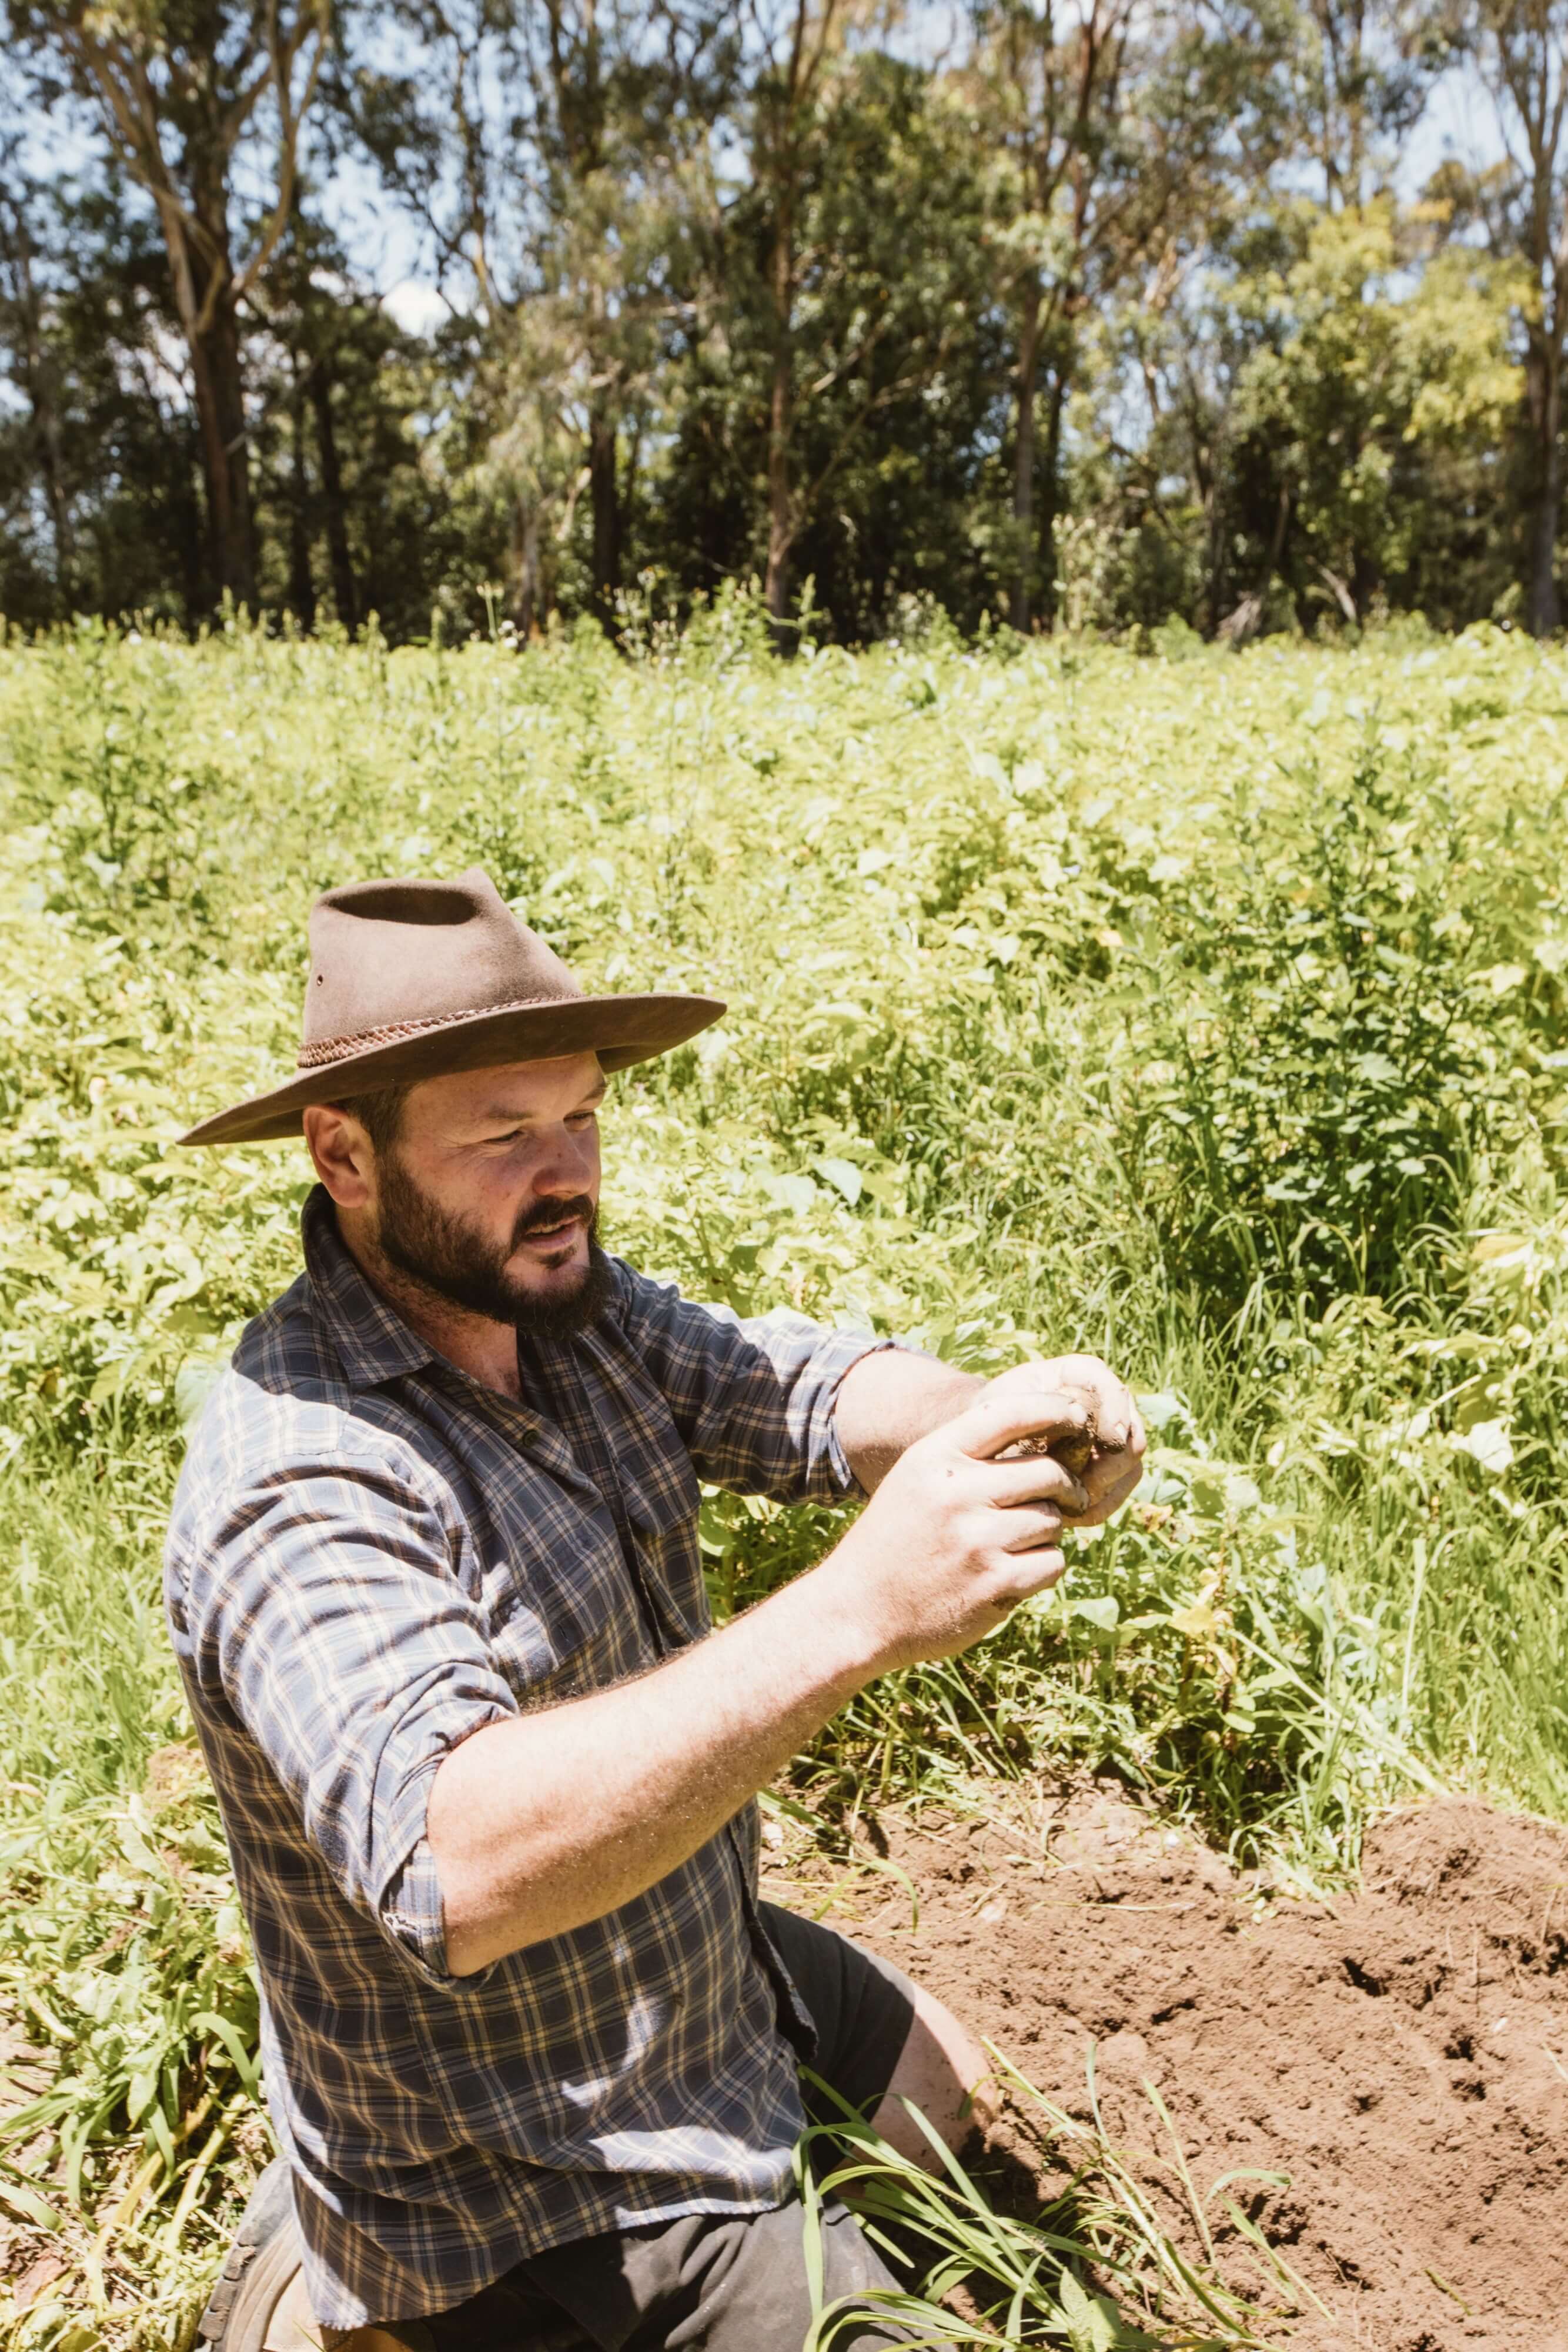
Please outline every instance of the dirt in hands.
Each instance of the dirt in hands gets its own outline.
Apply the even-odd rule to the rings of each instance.
[[[1361,1891],[1326,1904],[1267,1900],[1256,1884],[1120,1792],[1030,1794],[981,1822],[883,1822],[889,1856],[919,1887],[919,1918],[887,1877],[827,1916],[907,1969],[998,2045],[1043,2094],[1076,2115],[1087,2114],[1085,2062],[1092,2041],[1102,2115],[1113,2142],[1168,2160],[1172,2153],[1144,2084],[1156,2086],[1176,2127],[1199,2192],[1239,2168],[1288,2175],[1286,2189],[1244,2183],[1230,2190],[1321,2303],[1269,2332],[1304,2352],[1568,2352],[1568,1831],[1458,1799],[1391,1814],[1368,1834]],[[1219,2232],[1221,2261],[1246,2277],[1240,2240]],[[1181,2236],[1176,2199],[1162,2217]]]

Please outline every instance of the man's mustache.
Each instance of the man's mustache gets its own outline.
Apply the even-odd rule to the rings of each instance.
[[[591,1240],[596,1222],[596,1205],[586,1194],[570,1198],[543,1202],[520,1213],[514,1225],[513,1248],[535,1234],[549,1231],[570,1219],[580,1219],[588,1228]]]

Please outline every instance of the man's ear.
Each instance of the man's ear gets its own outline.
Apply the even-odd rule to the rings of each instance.
[[[374,1149],[365,1129],[352,1114],[329,1105],[307,1105],[301,1118],[306,1140],[318,1177],[340,1208],[357,1209],[367,1206],[374,1198]]]

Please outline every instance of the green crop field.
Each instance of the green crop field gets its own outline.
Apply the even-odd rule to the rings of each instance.
[[[236,631],[195,646],[100,631],[0,646],[0,1063],[7,1139],[0,1176],[0,2270],[27,2291],[0,2309],[0,2343],[64,2352],[185,2344],[228,2219],[268,2144],[254,2099],[255,1990],[162,1628],[157,1555],[183,1426],[243,1321],[292,1276],[307,1166],[298,1146],[184,1155],[173,1136],[292,1060],[308,898],[329,881],[478,863],[591,982],[715,989],[730,1011],[696,1047],[617,1083],[605,1125],[610,1243],[706,1297],[902,1333],[979,1369],[1081,1347],[1107,1354],[1146,1397],[1153,1465],[1139,1504],[1075,1552],[1069,1581],[968,1658],[874,1685],[801,1759],[776,1802],[831,1846],[880,1805],[917,1798],[983,1802],[986,1780],[1055,1765],[1122,1773],[1289,1887],[1353,1873],[1368,1811],[1415,1788],[1460,1786],[1568,1817],[1568,1486],[1560,1474],[1568,1360],[1567,656],[1493,630],[1211,654],[1178,629],[1150,656],[1059,640],[967,648],[938,632],[858,656],[824,648],[777,664],[738,601],[625,659],[590,635],[529,651],[298,645]],[[1127,2286],[1124,2307],[1181,2343],[1252,2341],[1241,2309],[1177,2274],[1109,2189],[1080,2226]],[[716,1605],[737,1606],[825,1546],[832,1519],[717,1497],[704,1506]],[[1072,2282],[1035,2263],[1010,2342],[1146,2342]]]

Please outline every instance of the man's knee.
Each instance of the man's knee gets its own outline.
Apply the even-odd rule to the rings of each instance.
[[[994,2122],[997,2109],[991,2062],[979,2040],[946,2005],[923,1988],[915,1987],[915,2014],[891,2082],[873,2120],[884,2139],[905,2157],[929,2169],[940,2169],[941,2159],[929,2137],[909,2113],[905,2102],[916,2108],[945,2146],[956,2152]]]
[[[908,2333],[878,2314],[878,2305],[906,2291],[849,2210],[831,2197],[808,2222],[796,2200],[741,2223],[747,2242],[744,2256],[730,2280],[720,2326],[701,2340],[720,2352],[791,2352],[809,2330],[813,2312],[805,2251],[806,2230],[819,2231],[823,2301],[863,2305],[863,2316],[833,2333],[834,2352],[868,2352],[909,2342]]]

